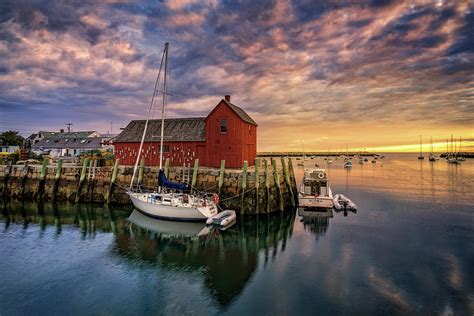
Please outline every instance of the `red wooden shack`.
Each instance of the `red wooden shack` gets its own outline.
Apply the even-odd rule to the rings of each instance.
[[[226,168],[237,168],[242,167],[244,159],[248,161],[249,165],[253,165],[256,155],[257,123],[241,108],[231,103],[230,96],[226,95],[214,108],[207,117],[165,119],[164,138],[164,159],[169,158],[171,166],[194,165],[194,160],[198,158],[200,166],[219,167],[221,160],[225,160]],[[145,120],[133,120],[127,126],[114,140],[115,156],[120,159],[120,164],[131,165],[135,163],[145,123]],[[142,153],[147,166],[159,166],[161,120],[150,120],[148,126]]]

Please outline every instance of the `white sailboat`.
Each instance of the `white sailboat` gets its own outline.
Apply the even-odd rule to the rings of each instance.
[[[168,180],[165,175],[163,169],[163,159],[164,125],[165,108],[167,103],[167,94],[166,92],[169,44],[166,42],[154,89],[147,119],[145,125],[129,189],[127,192],[133,204],[138,210],[146,215],[153,217],[171,220],[188,221],[203,221],[217,214],[218,196],[205,194],[197,195],[191,195],[186,192],[187,186],[184,184],[174,183]],[[158,190],[154,192],[143,192],[139,186],[134,189],[133,184],[140,159],[149,121],[153,108],[163,64],[164,59],[164,71],[163,90],[160,150],[160,157],[158,183]]]
[[[429,161],[435,161],[439,159],[439,158],[436,157],[433,152],[433,139],[431,136],[430,141],[430,148]]]
[[[418,159],[420,159],[420,160],[424,159],[424,156],[422,154],[422,135],[420,135],[420,156],[419,154]]]

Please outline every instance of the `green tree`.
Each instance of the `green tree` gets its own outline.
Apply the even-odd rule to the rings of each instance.
[[[0,145],[3,146],[21,146],[23,143],[24,139],[20,134],[19,136],[18,131],[9,130],[4,132],[0,133]]]

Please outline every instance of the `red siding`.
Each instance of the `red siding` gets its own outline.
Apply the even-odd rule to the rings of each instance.
[[[175,166],[182,166],[184,163],[193,165],[196,158],[200,158],[200,165],[210,167],[219,167],[222,159],[226,160],[226,168],[239,168],[243,166],[243,161],[247,160],[250,166],[254,165],[256,154],[257,126],[248,123],[244,121],[222,100],[206,118],[206,142],[168,142],[164,144],[169,145],[170,152],[164,154],[164,159],[170,158],[170,165]],[[139,142],[125,143],[118,143],[114,143],[116,158],[120,158],[120,163],[124,165],[132,165],[135,163],[140,143]],[[142,151],[146,166],[159,166],[159,142],[150,142],[144,144]],[[220,133],[220,118],[227,118],[227,133]]]
[[[245,122],[222,100],[206,119],[206,143],[207,153],[206,166],[213,167],[219,167],[221,160],[226,159],[226,167],[233,168],[238,168],[243,166],[243,161],[247,160],[250,166],[254,165],[254,161],[256,156],[256,126]],[[220,118],[227,118],[228,133],[220,133]]]
[[[170,157],[170,165],[175,166],[182,166],[184,162],[187,166],[188,162],[193,167],[195,157],[197,159],[197,147],[205,145],[205,142],[167,142],[166,145],[169,145],[169,152],[164,152],[164,160]],[[116,158],[120,158],[120,164],[127,165],[131,165],[135,164],[136,158],[141,143],[135,142],[133,143],[115,143],[115,154]],[[148,142],[143,144],[142,155],[145,159],[145,165],[150,166],[159,166],[159,160],[160,142]]]

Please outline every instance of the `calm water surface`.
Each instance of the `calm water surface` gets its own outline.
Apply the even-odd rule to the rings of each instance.
[[[474,315],[474,159],[459,165],[448,165],[443,159],[434,163],[417,161],[416,154],[390,155],[375,164],[359,165],[355,159],[352,170],[344,170],[339,159],[329,166],[328,172],[333,190],[350,196],[360,206],[357,213],[334,213],[334,217],[315,220],[302,219],[296,214],[246,219],[225,231],[207,230],[203,224],[183,224],[152,220],[130,210],[86,205],[11,203],[2,202],[3,210],[0,220],[0,315],[56,314],[240,314],[367,314]],[[308,159],[306,165],[325,164],[324,160]],[[297,178],[301,177],[302,167],[297,168]]]

